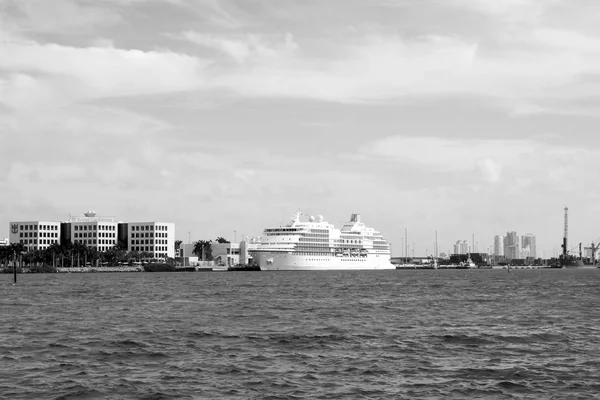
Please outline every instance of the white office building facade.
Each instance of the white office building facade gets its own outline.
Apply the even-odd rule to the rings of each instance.
[[[175,258],[175,224],[163,222],[131,222],[127,224],[127,247],[129,251],[146,252],[152,254],[152,258],[158,259]]]
[[[25,247],[26,251],[43,250],[55,243],[60,243],[60,237],[61,227],[59,222],[43,221],[14,221],[9,223],[9,243],[22,243]]]
[[[77,243],[84,244],[88,247],[94,248],[98,251],[103,252],[108,250],[116,245],[117,241],[117,222],[111,221],[89,220],[91,221],[75,222],[71,222],[71,241],[73,244]]]
[[[9,234],[8,243],[20,243],[24,245],[26,251],[43,250],[56,243],[68,242],[94,248],[100,252],[105,252],[116,246],[131,251],[151,253],[151,258],[158,259],[175,258],[175,224],[164,222],[136,222],[126,223],[117,221],[114,217],[96,216],[95,211],[89,211],[82,216],[70,217],[68,221],[63,222],[51,221],[14,221],[9,223]]]

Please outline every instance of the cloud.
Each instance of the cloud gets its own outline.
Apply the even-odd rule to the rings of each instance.
[[[477,161],[477,165],[481,172],[484,179],[485,180],[490,183],[495,183],[499,182],[501,178],[502,167],[503,166],[491,159],[485,158]]]
[[[600,47],[596,38],[564,29],[534,29],[530,31],[504,35],[504,46],[494,49],[477,40],[455,36],[426,35],[415,37],[371,33],[361,38],[341,44],[326,57],[312,53],[311,49],[288,34],[285,39],[249,34],[245,36],[230,34],[224,36],[189,31],[175,37],[184,38],[202,48],[216,50],[228,59],[215,58],[210,77],[212,87],[226,88],[243,96],[258,97],[294,97],[347,102],[375,101],[414,96],[462,95],[467,94],[502,100],[498,104],[508,105],[520,114],[543,111],[547,109],[537,104],[542,97],[563,98],[562,89],[582,77],[600,70]],[[569,97],[586,95],[585,88],[569,92]],[[227,64],[232,59],[237,65]],[[248,68],[247,62],[252,62],[252,68]]]
[[[128,96],[196,89],[203,85],[202,71],[209,63],[187,55],[164,51],[149,51],[117,49],[110,47],[98,47],[78,48],[53,44],[40,44],[32,41],[21,40],[0,43],[0,71],[8,71],[3,78],[5,90],[0,91],[0,102],[21,107],[33,106],[43,103],[69,102],[75,99],[84,99],[117,96]]]
[[[364,152],[374,158],[384,157],[441,174],[456,173],[478,173],[472,177],[473,183],[476,176],[487,183],[496,184],[502,182],[512,188],[519,186],[543,185],[546,189],[568,191],[585,187],[584,182],[586,178],[594,179],[589,167],[595,165],[592,170],[600,168],[600,150],[588,148],[572,147],[547,142],[545,138],[508,140],[504,139],[485,140],[469,139],[448,139],[436,137],[413,137],[397,135],[374,141],[364,147]]]
[[[238,63],[241,64],[248,61],[258,62],[262,61],[267,62],[275,60],[279,58],[291,56],[298,46],[294,41],[293,36],[289,33],[285,34],[283,43],[276,42],[272,43],[260,35],[252,34],[245,35],[241,38],[237,37],[221,37],[211,34],[188,31],[178,35],[167,35],[176,39],[184,39],[192,43],[208,48],[216,50],[228,56]]]
[[[52,0],[51,2],[43,0],[5,0],[0,15],[0,21],[4,22],[4,27],[8,27],[12,30],[20,32],[51,32],[58,31],[65,33],[88,31],[92,31],[96,25],[112,25],[121,21],[121,17],[115,9],[99,6],[99,4],[90,4],[69,0]]]

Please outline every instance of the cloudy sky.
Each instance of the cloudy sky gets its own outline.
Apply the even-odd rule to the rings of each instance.
[[[573,244],[600,240],[600,229],[594,225],[600,212],[600,119],[600,6],[596,0],[344,0],[337,1],[263,0],[0,0],[0,237],[7,236],[9,220],[62,220],[90,209],[125,221],[154,220],[176,222],[177,238],[191,239],[259,235],[264,227],[287,221],[297,207],[337,224],[356,212],[393,242],[393,255],[400,255],[405,226],[416,255],[431,251],[437,229],[440,251],[447,251],[456,240],[475,238],[480,251],[492,245],[493,236],[511,230],[538,235],[538,255],[553,256],[562,238],[564,205],[570,207],[570,239]]]

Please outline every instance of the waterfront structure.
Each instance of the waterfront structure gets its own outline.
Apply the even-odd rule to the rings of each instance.
[[[181,243],[179,249],[177,256],[180,257],[187,257],[185,258],[194,257],[200,257],[195,254],[194,253],[195,244],[193,243],[185,243],[187,244]]]
[[[239,264],[244,265],[248,264],[249,258],[249,252],[256,250],[258,247],[258,243],[255,243],[246,241],[242,241],[237,243],[223,243],[213,242],[210,244],[212,257],[217,264],[230,266]]]
[[[504,255],[507,260],[520,259],[520,254],[519,237],[515,231],[511,231],[513,232],[508,232],[504,238]]]
[[[500,235],[496,235],[494,238],[494,242],[493,251],[494,256],[504,256],[504,236]]]
[[[325,270],[338,269],[342,270],[351,269],[396,269],[390,261],[390,246],[380,233],[361,222],[359,214],[352,214],[349,220],[339,230],[324,220],[322,216],[310,216],[308,221],[301,221],[301,215],[306,215],[298,211],[288,225],[264,229],[262,237],[256,247],[248,250],[255,263],[263,270]]]
[[[125,229],[122,229],[122,234],[126,236],[125,240],[127,243],[127,250],[132,251],[152,253],[152,258],[158,259],[175,258],[175,227],[174,223],[160,222],[127,222]]]
[[[88,211],[82,216],[70,216],[66,222],[34,221],[18,221],[9,223],[10,243],[22,243],[27,250],[43,250],[55,243],[62,244],[81,244],[95,249],[100,252],[104,252],[116,246],[126,250],[150,253],[150,258],[161,259],[174,257],[175,229],[174,223],[160,222],[130,222],[126,223],[118,221],[113,216],[98,216],[95,211]]]
[[[229,266],[233,265],[240,264],[240,243],[224,243],[212,242],[210,246],[213,259],[217,265],[225,265]]]
[[[454,246],[454,253],[452,254],[468,254],[469,252],[469,246],[467,241],[465,240],[458,240]]]
[[[528,233],[528,234],[521,236],[521,240],[522,258],[536,258],[536,239],[535,235]]]
[[[59,222],[45,221],[14,221],[9,223],[9,243],[22,243],[25,247],[26,251],[39,250],[43,250],[56,243],[59,243],[60,239],[61,226]]]

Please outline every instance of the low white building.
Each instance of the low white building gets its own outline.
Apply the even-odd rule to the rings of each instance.
[[[10,242],[8,238],[0,238],[0,246],[7,246],[11,243]]]
[[[59,243],[60,241],[61,226],[59,222],[45,221],[14,221],[9,223],[9,243],[20,243],[24,245],[27,251],[32,250],[43,250],[55,243]]]
[[[214,260],[217,264],[224,265],[233,265],[240,264],[244,265],[248,264],[250,256],[248,252],[254,249],[258,246],[258,243],[254,243],[246,241],[244,241],[237,243],[221,243],[211,242],[211,253]]]

